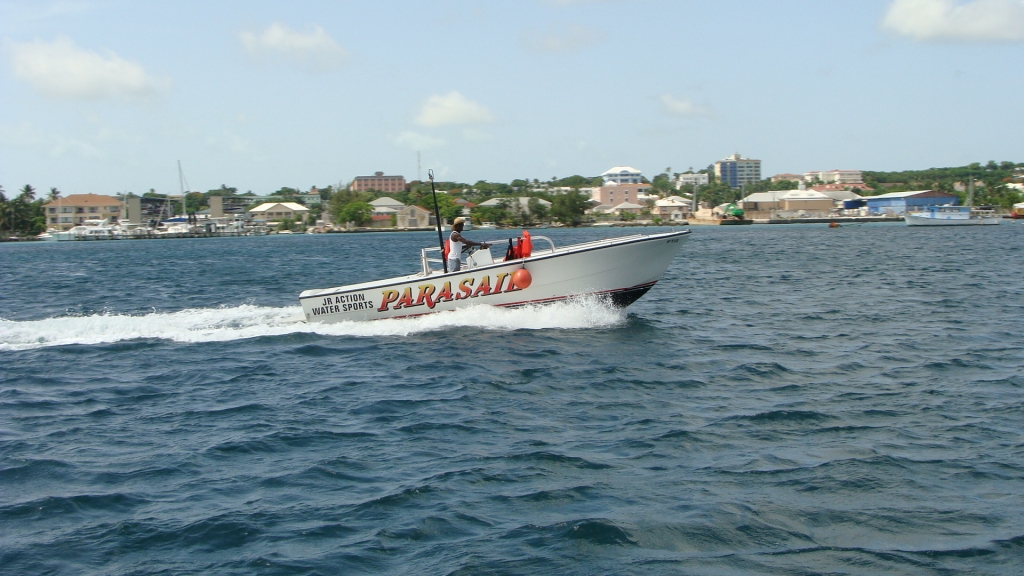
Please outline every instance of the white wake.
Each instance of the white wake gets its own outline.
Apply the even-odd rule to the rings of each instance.
[[[58,317],[29,321],[0,320],[0,351],[19,350],[68,345],[92,345],[144,339],[158,339],[186,343],[216,342],[299,333],[312,333],[330,336],[374,337],[381,336],[403,336],[460,327],[508,331],[517,330],[610,328],[624,321],[625,313],[595,298],[581,298],[556,304],[509,309],[478,305],[450,312],[444,312],[411,318],[329,324],[306,324],[299,306],[280,308],[245,305],[234,307],[183,310],[175,312],[155,312],[143,315],[109,314]]]

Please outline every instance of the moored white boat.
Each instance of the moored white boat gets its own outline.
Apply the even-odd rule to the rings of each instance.
[[[108,240],[121,238],[122,230],[119,226],[110,224],[107,220],[90,219],[65,231],[53,231],[49,234],[57,241],[86,240]]]
[[[627,306],[639,298],[658,282],[679,250],[683,238],[691,233],[687,230],[649,235],[633,235],[558,247],[547,237],[533,236],[534,245],[529,257],[493,260],[488,248],[469,255],[464,269],[447,273],[432,268],[442,261],[429,255],[440,253],[440,247],[421,249],[421,272],[411,275],[340,287],[303,291],[299,297],[307,321],[328,323],[343,321],[406,317],[456,309],[478,304],[513,306],[561,301],[578,295],[599,295],[619,306]],[[503,241],[487,242],[499,248]]]
[[[969,206],[941,205],[943,206],[926,206],[921,212],[909,212],[904,215],[904,220],[908,226],[952,226],[975,225],[998,225],[1002,219],[991,210],[985,210],[973,209]]]

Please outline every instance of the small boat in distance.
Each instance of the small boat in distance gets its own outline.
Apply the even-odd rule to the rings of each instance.
[[[474,228],[477,230],[494,230],[498,228],[495,222],[484,221],[479,225]],[[469,224],[468,220],[466,224]],[[468,231],[468,228],[464,229]]]
[[[420,271],[416,274],[332,288],[307,290],[298,295],[307,321],[324,323],[406,317],[457,309],[479,304],[509,307],[555,302],[582,295],[596,295],[622,307],[628,306],[652,288],[661,278],[681,247],[681,242],[691,231],[685,230],[649,235],[639,234],[557,247],[549,237],[531,236],[526,230],[516,241],[508,239],[510,248],[505,257],[494,259],[489,248],[469,253],[463,270],[447,273],[436,268],[442,263],[439,247],[421,248]],[[492,246],[501,247],[507,240],[487,240]],[[545,244],[534,249],[533,240]]]
[[[973,208],[969,206],[939,205],[941,206],[925,206],[921,212],[909,212],[904,215],[904,220],[908,226],[951,226],[974,225],[998,225],[1002,219],[990,209]]]
[[[961,206],[950,204],[935,206],[924,206],[920,212],[909,212],[904,215],[904,220],[908,226],[951,226],[974,225],[1000,225],[1001,219],[995,212],[992,206],[984,206],[974,207],[974,180],[971,176],[968,185],[965,205]]]

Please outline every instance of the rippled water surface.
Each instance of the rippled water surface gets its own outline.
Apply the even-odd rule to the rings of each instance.
[[[297,292],[405,273],[416,269],[419,249],[437,237],[420,233],[0,245],[0,574],[515,574],[942,573],[1020,574],[1024,561],[1024,226],[1006,223],[998,227],[912,229],[899,225],[696,227],[660,284],[625,312],[584,300],[547,308],[504,310],[482,307],[412,319],[320,326],[303,324]],[[543,230],[560,244],[623,234],[626,230]],[[500,237],[504,231],[478,232],[472,238]]]

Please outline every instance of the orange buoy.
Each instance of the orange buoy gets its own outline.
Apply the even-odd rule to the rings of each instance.
[[[532,284],[532,276],[529,271],[524,268],[520,269],[515,271],[512,275],[512,283],[519,289],[526,289]]]

